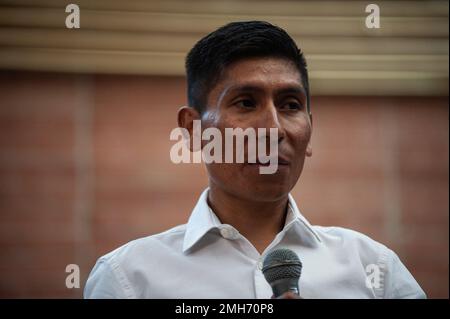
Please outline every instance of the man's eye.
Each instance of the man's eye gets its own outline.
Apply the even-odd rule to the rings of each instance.
[[[255,108],[256,106],[256,105],[252,100],[248,99],[242,99],[244,100],[240,100],[235,103],[236,106],[244,108]]]
[[[303,106],[302,104],[296,101],[289,101],[291,102],[287,102],[282,105],[281,109],[286,110],[301,110]]]

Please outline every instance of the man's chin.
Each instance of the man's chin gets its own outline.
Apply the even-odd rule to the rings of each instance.
[[[246,188],[246,190],[241,193],[241,197],[242,197],[250,201],[261,202],[273,202],[281,200],[287,197],[291,189],[285,185],[273,185],[263,183],[259,183],[259,184],[252,187]]]

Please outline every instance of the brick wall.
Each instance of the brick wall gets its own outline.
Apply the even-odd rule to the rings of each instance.
[[[133,239],[155,233],[186,221],[198,196],[207,183],[205,169],[199,164],[172,165],[169,156],[170,146],[169,133],[176,125],[176,109],[185,103],[185,83],[183,78],[103,75],[94,76],[27,72],[1,72],[0,77],[0,268],[2,275],[0,282],[0,297],[82,297],[82,290],[65,288],[65,265],[73,263],[80,265],[82,287],[96,259],[101,255]],[[307,160],[304,172],[293,193],[304,215],[314,224],[344,226],[360,231],[387,245],[397,252],[430,297],[448,297],[448,218],[449,214],[448,185],[448,97],[327,97],[313,97],[313,157]]]

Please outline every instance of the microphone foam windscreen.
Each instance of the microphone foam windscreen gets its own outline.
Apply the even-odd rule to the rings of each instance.
[[[302,264],[299,258],[296,253],[289,249],[285,248],[282,248],[271,251],[264,260],[263,265],[262,271],[267,281],[271,283],[277,280],[289,278],[299,278],[301,274]]]

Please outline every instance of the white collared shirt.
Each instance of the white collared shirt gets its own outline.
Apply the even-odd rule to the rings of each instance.
[[[239,299],[270,298],[273,293],[261,271],[263,258],[272,249],[286,247],[297,253],[303,265],[301,277],[299,281],[300,295],[304,298],[426,298],[425,294],[410,273],[392,250],[360,233],[345,228],[312,226],[300,213],[293,198],[289,195],[289,203],[285,226],[261,256],[254,246],[233,227],[222,223],[207,204],[207,189],[202,194],[187,224],[175,227],[162,233],[135,240],[99,258],[89,277],[84,290],[84,298],[235,298]]]

